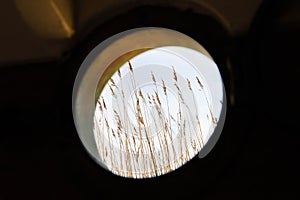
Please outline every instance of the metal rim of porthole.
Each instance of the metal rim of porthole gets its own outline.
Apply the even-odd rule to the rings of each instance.
[[[159,24],[163,27],[175,29],[192,37],[205,46],[205,47],[211,54],[218,65],[227,91],[227,95],[232,93],[232,87],[234,84],[230,74],[236,72],[228,72],[226,65],[228,53],[226,49],[230,43],[230,38],[226,32],[226,28],[220,28],[223,26],[218,22],[213,20],[213,18],[206,15],[196,14],[190,14],[191,16],[187,15],[186,20],[183,16],[183,21],[187,20],[192,17],[196,17],[195,23],[203,24],[206,29],[196,34],[195,31],[191,31],[189,27],[184,23],[180,26],[173,24],[176,22],[165,22],[162,20]],[[117,16],[115,19],[109,20],[92,31],[91,34],[85,35],[84,39],[76,40],[79,42],[74,48],[69,57],[74,59],[67,59],[68,65],[74,67],[71,69],[65,69],[66,78],[64,79],[69,91],[73,85],[78,68],[89,51],[97,44],[98,44],[106,38],[112,35],[125,30],[134,28],[141,27],[141,24],[130,20],[132,19],[126,16],[135,15],[141,9],[138,8],[124,15]],[[215,150],[206,158],[199,161],[192,161],[193,166],[203,168],[211,172],[212,176],[215,176],[225,167],[232,157],[238,146],[235,144],[228,149],[222,152],[219,148],[223,148],[216,146],[217,150]],[[221,137],[220,145],[223,146],[228,142],[228,133],[230,136],[230,132],[231,127],[225,124],[224,131],[227,133]],[[176,12],[176,16],[183,11],[181,11],[174,8],[165,8],[157,7],[162,10],[163,13],[168,12]],[[112,25],[123,20],[127,20],[127,24],[117,28]],[[230,102],[228,105],[227,116],[232,120],[232,106]],[[154,25],[159,22],[151,22],[151,18],[142,23],[145,25]],[[219,166],[225,166],[223,167],[215,167],[208,169],[209,163],[213,163]],[[203,174],[203,178],[209,182],[213,180],[211,176],[206,178],[207,174]],[[219,31],[214,31],[209,36],[207,33],[213,30],[217,30]],[[110,30],[106,34],[103,30]],[[143,13],[143,9],[149,9],[147,8],[141,8]],[[156,9],[155,6],[150,9]],[[237,135],[237,137],[241,137],[241,135]],[[235,139],[235,141],[239,141],[239,139]],[[208,28],[208,21],[210,26]],[[199,160],[195,158],[192,160]],[[227,159],[224,160],[225,156]],[[198,15],[199,21],[197,18]],[[219,44],[215,43],[219,42]]]

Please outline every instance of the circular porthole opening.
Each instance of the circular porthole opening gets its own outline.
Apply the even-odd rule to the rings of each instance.
[[[197,155],[205,156],[214,146],[221,132],[225,120],[226,104],[226,97],[222,79],[217,66],[212,58],[205,48],[191,38],[179,32],[163,28],[148,27],[129,30],[110,37],[94,48],[85,59],[80,68],[76,78],[73,90],[73,115],[77,131],[84,146],[97,163],[117,175],[134,178],[148,178],[168,173],[180,167]]]

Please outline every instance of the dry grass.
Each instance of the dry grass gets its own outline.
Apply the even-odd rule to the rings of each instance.
[[[193,97],[193,103],[192,108],[185,103],[184,96],[182,92],[186,88],[180,88],[178,80],[178,75],[174,67],[172,66],[173,83],[176,89],[178,107],[178,111],[175,116],[171,116],[168,93],[168,89],[163,79],[158,79],[152,71],[150,75],[154,86],[154,93],[143,93],[136,83],[134,72],[134,68],[129,60],[128,63],[128,68],[130,72],[130,84],[125,87],[134,88],[134,95],[130,97],[133,105],[127,109],[124,91],[124,86],[122,80],[122,75],[120,69],[117,70],[117,74],[121,81],[119,87],[111,77],[108,82],[108,86],[112,96],[116,98],[121,98],[122,106],[114,109],[113,114],[116,126],[110,127],[107,116],[109,111],[106,103],[104,97],[100,95],[97,105],[101,114],[96,124],[96,131],[97,142],[101,159],[110,164],[110,169],[115,173],[120,175],[139,178],[157,176],[175,169],[191,158],[190,149],[192,148],[193,155],[203,147],[204,143],[202,128],[199,117],[200,110],[198,108],[195,96],[195,92],[190,80],[186,79],[186,86],[181,86],[187,88]],[[197,109],[191,113],[196,113],[192,121],[187,121],[183,109],[184,105],[188,110]],[[134,112],[137,126],[132,125],[126,113],[129,108]],[[164,150],[156,149],[155,141],[154,137],[148,135],[153,132],[158,133],[157,137],[159,148]],[[171,132],[178,131],[179,147],[175,142]],[[195,78],[199,86],[198,90],[202,91],[204,87],[197,75]],[[119,144],[120,153],[115,152],[113,145],[113,141]],[[209,108],[212,121],[215,125],[218,121],[213,115],[210,106]],[[108,146],[104,144],[103,133],[107,133]],[[177,122],[177,130],[172,130],[172,121]],[[149,125],[150,120],[154,123],[154,127]],[[148,105],[153,106],[153,110],[146,107]],[[190,136],[196,133],[196,139]],[[210,105],[206,97],[207,105]],[[134,134],[130,137],[128,133]]]

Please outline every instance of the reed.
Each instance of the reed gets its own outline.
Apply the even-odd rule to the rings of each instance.
[[[195,75],[195,80],[198,84],[198,90],[187,77],[186,80],[186,86],[180,86],[179,77],[173,65],[172,67],[172,80],[176,90],[178,107],[176,115],[172,116],[170,110],[168,91],[165,81],[151,72],[150,75],[154,87],[153,92],[145,93],[138,87],[134,72],[134,68],[129,59],[128,64],[130,82],[126,87],[133,90],[133,95],[125,96],[123,79],[122,74],[119,68],[116,73],[120,81],[120,85],[116,85],[116,79],[110,78],[107,84],[111,95],[122,102],[123,106],[118,105],[112,112],[108,109],[105,97],[101,95],[96,103],[100,110],[99,120],[95,125],[99,128],[94,129],[96,136],[100,155],[104,161],[109,161],[114,172],[128,176],[141,177],[157,176],[176,167],[184,163],[191,157],[190,148],[192,147],[194,153],[204,146],[204,142],[201,123],[199,117],[200,110],[198,108],[195,96],[197,91],[204,92],[204,87],[199,78]],[[176,122],[179,140],[179,149],[175,148],[174,141],[172,134],[172,121]],[[193,104],[191,108],[185,101],[185,97],[183,91],[188,89],[192,97]],[[165,149],[162,151],[157,151],[153,137],[149,134],[154,132],[157,133],[158,143],[160,149]],[[107,116],[108,114],[112,114],[116,123],[115,127],[110,127]],[[134,118],[136,125],[131,124],[127,114],[129,108],[134,114]],[[117,156],[113,149],[113,141],[119,144],[120,153]],[[218,123],[209,106],[211,119],[214,124]],[[104,139],[102,135],[105,131],[107,133],[108,145],[103,144]],[[187,119],[183,109],[187,109],[190,113],[191,120]],[[196,131],[196,139],[191,139],[192,131]],[[128,108],[127,98],[133,102]],[[205,96],[207,105],[210,105],[206,95]],[[155,109],[147,109],[148,104]],[[151,118],[153,119],[154,126],[150,124]],[[126,133],[133,133],[132,137]],[[192,113],[191,109],[196,109]]]

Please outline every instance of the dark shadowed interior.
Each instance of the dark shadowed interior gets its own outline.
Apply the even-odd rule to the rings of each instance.
[[[136,199],[150,198],[201,199],[240,199],[273,198],[295,199],[299,198],[299,154],[300,138],[297,126],[299,119],[299,85],[300,75],[299,50],[300,21],[292,19],[282,22],[281,17],[298,4],[293,2],[265,1],[258,10],[248,32],[238,36],[233,36],[215,19],[207,15],[197,13],[189,9],[177,9],[170,6],[142,6],[119,15],[99,25],[96,18],[87,25],[93,27],[88,33],[84,32],[75,34],[70,46],[58,59],[5,65],[0,66],[0,136],[0,199],[36,198],[41,199],[107,199],[131,198]],[[207,49],[219,67],[225,86],[228,99],[227,116],[223,132],[214,149],[203,159],[195,158],[177,170],[157,178],[137,180],[119,177],[102,168],[91,159],[81,143],[76,131],[72,115],[72,89],[77,71],[87,54],[100,42],[117,33],[130,29],[145,26],[165,27],[179,31],[195,39]]]

